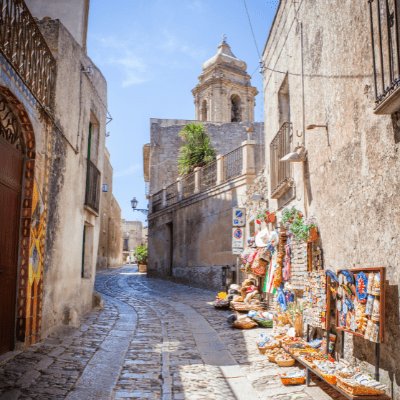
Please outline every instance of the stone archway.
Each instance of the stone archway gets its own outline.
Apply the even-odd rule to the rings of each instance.
[[[47,195],[37,184],[35,180],[36,148],[35,134],[28,114],[23,105],[9,89],[0,86],[0,103],[9,109],[13,119],[20,129],[20,137],[24,160],[23,165],[20,211],[20,229],[18,241],[18,264],[16,268],[17,278],[16,311],[15,339],[28,346],[40,340],[42,300],[43,274],[43,264],[47,210]],[[47,158],[45,167],[46,175],[48,175],[49,160]]]

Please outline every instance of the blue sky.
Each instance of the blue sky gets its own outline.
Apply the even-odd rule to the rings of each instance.
[[[108,88],[108,109],[114,120],[106,126],[110,134],[106,144],[111,154],[111,162],[114,169],[113,192],[122,210],[122,219],[145,221],[146,217],[140,213],[131,211],[130,200],[135,196],[139,201],[138,208],[147,208],[142,161],[142,146],[149,142],[149,118],[195,119],[195,110],[191,90],[197,84],[203,62],[215,55],[223,34],[227,34],[227,41],[236,57],[245,61],[248,66],[247,73],[253,74],[252,83],[261,92],[262,83],[261,75],[257,69],[259,59],[250,28],[243,0],[113,0],[91,0],[88,36],[88,54],[101,70],[107,80]],[[246,0],[259,50],[263,50],[276,9],[279,0]],[[261,121],[261,93],[256,98],[255,121]]]

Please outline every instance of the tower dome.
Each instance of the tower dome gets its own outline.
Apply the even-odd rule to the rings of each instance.
[[[203,72],[198,78],[199,82],[192,91],[195,100],[196,114],[196,120],[207,122],[220,122],[224,123],[237,122],[254,122],[254,115],[255,97],[258,93],[257,89],[251,86],[250,77],[246,72],[247,64],[243,61],[234,56],[229,45],[227,44],[225,35],[223,35],[223,39],[219,46],[216,54],[202,65]]]

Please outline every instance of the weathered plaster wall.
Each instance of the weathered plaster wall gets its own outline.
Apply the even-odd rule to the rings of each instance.
[[[86,42],[88,25],[89,7],[90,0],[49,0],[45,1],[41,0],[27,0],[25,1],[32,15],[40,20],[46,17],[50,17],[52,19],[59,19],[72,35],[79,45],[86,50]]]
[[[304,132],[304,127],[311,124],[328,124],[329,144],[326,128],[305,131],[305,143],[308,153],[308,163],[292,164],[292,174],[295,184],[295,198],[291,203],[302,209],[307,217],[315,217],[319,227],[325,267],[333,270],[356,267],[387,267],[386,312],[386,342],[381,347],[381,376],[383,381],[394,387],[393,398],[400,399],[400,369],[397,355],[400,349],[399,302],[400,267],[397,249],[399,245],[400,217],[396,211],[400,204],[400,185],[397,172],[400,166],[399,154],[390,116],[380,116],[373,113],[374,103],[372,57],[368,2],[314,0],[296,3],[281,0],[263,56],[266,66],[277,71],[288,71],[287,75],[269,70],[264,71],[265,121],[266,150],[279,128],[279,115],[278,92],[286,76],[289,82],[290,120],[293,124],[294,144],[303,140],[295,135]],[[372,366],[374,362],[374,345],[362,339],[346,334],[346,357],[354,356]],[[304,110],[302,102],[302,54],[304,66]],[[270,200],[271,207],[278,209],[277,200]],[[269,149],[266,153],[266,166],[269,171]],[[295,11],[302,27],[297,24]],[[301,38],[303,28],[303,49]]]
[[[250,184],[255,176],[243,176],[227,183],[219,185],[207,191],[189,198],[149,216],[149,248],[148,277],[164,278],[169,276],[175,281],[189,285],[218,290],[225,288],[222,266],[230,265],[236,265],[236,256],[232,254],[232,207],[234,202],[242,204],[241,199],[245,198],[246,187]],[[173,248],[172,261],[171,269],[171,247]]]
[[[57,60],[57,77],[55,90],[56,100],[55,118],[65,137],[56,134],[51,144],[52,150],[49,203],[49,228],[46,238],[46,249],[43,308],[43,322],[42,329],[44,336],[55,327],[66,321],[70,308],[81,314],[91,309],[100,224],[96,212],[84,208],[85,198],[89,121],[94,124],[93,134],[94,158],[90,157],[98,169],[102,171],[104,154],[106,111],[99,98],[106,104],[106,83],[104,78],[72,36],[58,20],[38,22],[39,27]],[[88,250],[85,254],[84,278],[82,275],[82,249],[84,224],[88,227]],[[93,65],[93,76],[87,77],[81,73],[81,66]]]
[[[142,245],[143,241],[143,225],[141,221],[127,221],[123,219],[121,221],[121,225],[120,229],[122,233],[122,240],[128,239],[128,245],[127,249],[123,251],[124,255],[124,262],[128,256],[140,246]]]
[[[101,223],[99,239],[99,245],[96,266],[97,269],[103,269],[110,268],[122,265],[122,252],[121,231],[120,227],[121,223],[121,210],[117,202],[112,193],[113,187],[113,169],[110,160],[110,155],[106,147],[103,168],[103,184],[107,184],[107,192],[101,192],[101,203],[100,216],[99,216]]]
[[[178,120],[150,119],[150,138],[151,142],[150,159],[150,194],[156,193],[166,185],[173,183],[178,178],[179,174],[177,161],[180,147],[182,146],[182,139],[179,135],[185,125],[193,122],[197,123],[200,121]],[[239,147],[243,141],[248,138],[247,128],[253,127],[254,131],[251,134],[252,139],[256,140],[255,152],[256,158],[256,172],[261,168],[263,155],[263,146],[259,145],[263,143],[263,123],[214,123],[202,122],[211,139],[211,144],[217,150],[217,154],[225,154]]]

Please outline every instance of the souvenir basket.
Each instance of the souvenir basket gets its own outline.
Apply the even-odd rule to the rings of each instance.
[[[254,321],[239,321],[232,324],[233,327],[239,329],[250,329],[257,325],[258,324]]]
[[[382,395],[386,393],[386,391],[381,389],[377,389],[372,387],[368,387],[361,384],[355,382],[349,379],[341,378],[340,376],[336,376],[337,378],[337,386],[344,391],[352,396],[375,396]]]
[[[357,372],[350,373],[346,373],[341,371],[336,371],[336,376],[338,377],[347,379],[350,378],[356,374]]]
[[[323,374],[321,373],[325,380],[329,383],[333,385],[336,385],[337,381],[337,379],[335,375],[329,375]]]
[[[273,321],[271,320],[265,320],[259,317],[253,317],[254,322],[255,321],[261,326],[265,328],[273,328]]]
[[[279,341],[274,340],[270,342],[265,345],[264,348],[267,350],[275,349],[276,348],[280,348],[281,346]]]
[[[255,311],[260,311],[262,310],[260,306],[258,305],[249,305],[242,303],[243,304],[234,303],[233,306],[234,310],[241,312],[246,312],[254,310]]]
[[[213,302],[213,307],[214,305],[215,309],[220,310],[229,310],[229,303],[227,302]]]
[[[269,355],[267,356],[269,361],[275,363],[276,361],[276,355]]]
[[[279,365],[277,366],[284,367],[290,367],[294,365],[295,363],[295,359],[291,358],[290,360],[283,360],[278,358],[274,361]]]
[[[294,378],[286,377],[286,374],[279,374],[279,376],[281,380],[283,385],[293,385],[304,384],[306,378],[304,377],[298,377]]]
[[[257,345],[260,353],[262,354],[266,354],[265,353],[267,349],[266,347],[261,347]]]

